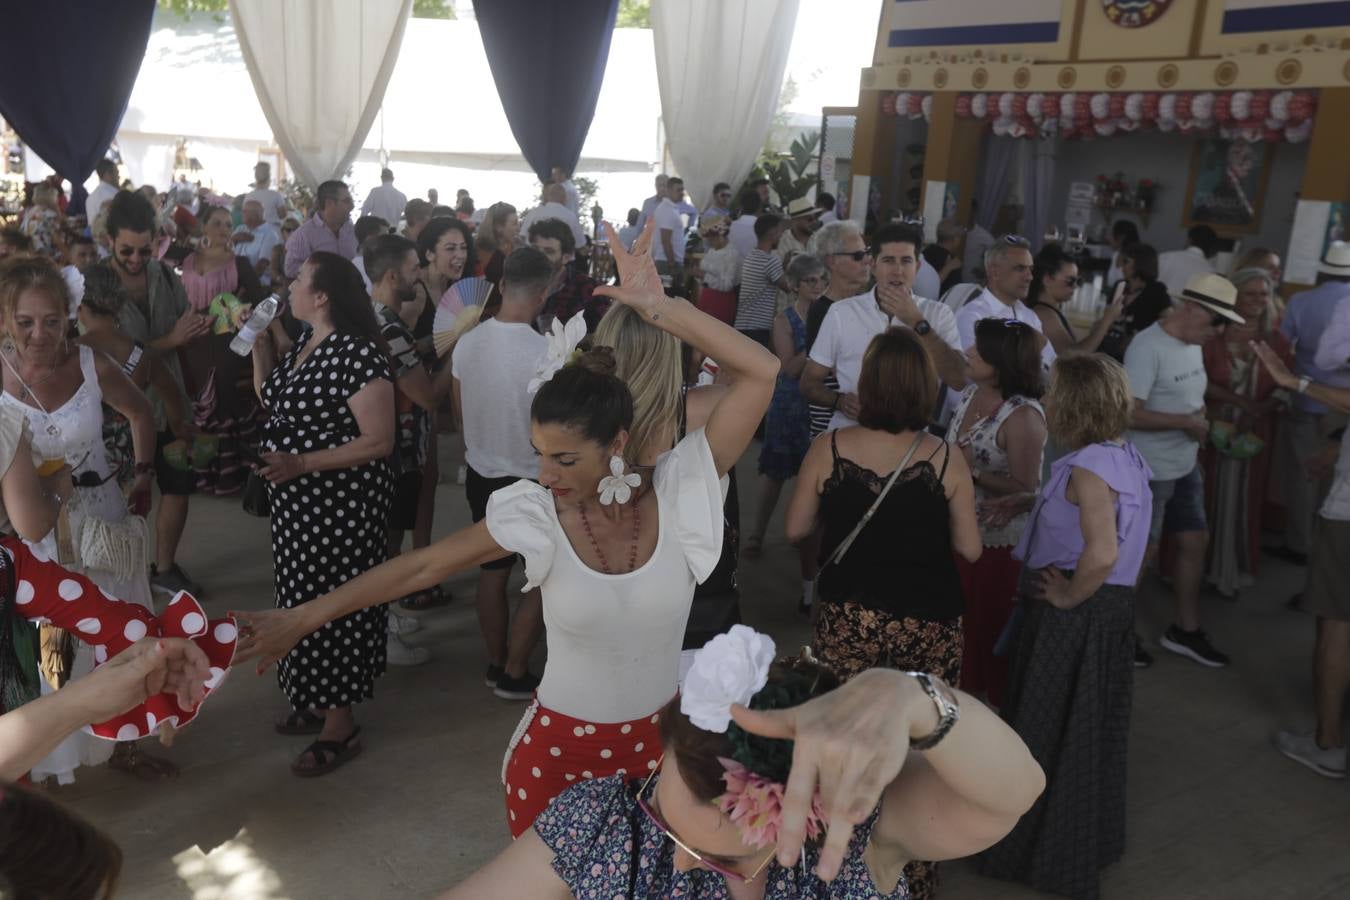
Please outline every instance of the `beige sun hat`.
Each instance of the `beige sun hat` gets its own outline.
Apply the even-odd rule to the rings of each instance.
[[[1232,282],[1222,276],[1211,273],[1202,273],[1191,277],[1182,291],[1171,295],[1177,300],[1194,302],[1237,324],[1244,324],[1245,320],[1236,311],[1237,288]]]

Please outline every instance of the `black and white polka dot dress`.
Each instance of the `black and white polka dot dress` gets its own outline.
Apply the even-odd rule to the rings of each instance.
[[[393,491],[392,471],[383,459],[352,468],[309,473],[270,489],[272,543],[277,607],[289,608],[308,602],[387,560],[386,523]],[[296,368],[296,359],[308,341],[308,334],[282,359],[264,384],[262,395],[269,414],[262,449],[302,453],[339,447],[360,435],[358,425],[347,400],[371,381],[391,378],[387,358],[370,339],[332,333]],[[300,642],[278,665],[279,683],[295,709],[343,707],[373,697],[374,680],[385,672],[387,608],[383,605],[339,618]]]

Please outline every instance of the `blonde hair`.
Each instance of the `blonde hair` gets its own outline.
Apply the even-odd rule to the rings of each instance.
[[[45,207],[56,208],[58,204],[58,193],[56,188],[52,185],[44,182],[35,186],[32,192],[32,197],[34,204]]]
[[[504,254],[509,253],[512,248],[499,246],[497,232],[508,217],[517,214],[516,208],[511,204],[500,200],[489,207],[475,233],[474,240],[479,250],[490,256],[495,250],[501,250]]]
[[[627,453],[630,463],[638,463],[651,454],[665,451],[669,446],[652,446],[661,437],[673,438],[679,418],[683,378],[683,369],[680,342],[672,335],[648,323],[631,308],[615,303],[602,318],[594,337],[595,345],[613,348],[616,364],[616,375],[627,385],[632,396],[634,413]]]
[[[1044,399],[1049,433],[1057,443],[1071,450],[1121,437],[1128,428],[1133,400],[1126,371],[1120,363],[1105,355],[1099,354],[1057,358],[1052,369],[1049,389]]]
[[[69,289],[56,264],[49,257],[34,255],[11,255],[0,262],[0,331],[7,333],[14,320],[19,300],[24,293],[33,290],[45,293],[49,298],[64,314],[69,308],[71,299]]]

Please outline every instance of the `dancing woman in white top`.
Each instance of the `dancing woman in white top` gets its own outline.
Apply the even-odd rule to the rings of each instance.
[[[522,481],[493,495],[484,521],[374,569],[325,596],[293,609],[240,613],[241,645],[235,661],[257,657],[260,670],[285,655],[297,642],[335,618],[441,582],[450,575],[516,551],[524,557],[528,588],[541,587],[550,654],[536,699],[516,732],[503,773],[513,834],[521,834],[553,797],[577,780],[655,768],[660,754],[656,713],[675,694],[681,643],[696,581],[706,578],[717,564],[722,540],[722,498],[719,481],[744,452],[770,401],[779,363],[769,351],[686,302],[665,296],[649,254],[652,231],[650,222],[630,253],[610,234],[622,286],[603,286],[596,291],[640,312],[649,322],[717,359],[732,381],[705,423],[659,458],[649,481],[625,470],[623,460],[633,416],[630,391],[613,373],[613,354],[601,348],[558,370],[571,348],[553,348],[540,373],[546,378],[532,404],[531,438],[540,459],[540,484]]]

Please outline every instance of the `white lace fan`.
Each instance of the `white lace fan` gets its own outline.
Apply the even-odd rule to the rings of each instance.
[[[481,277],[472,277],[461,280],[450,286],[439,300],[433,322],[433,341],[437,355],[443,356],[463,334],[478,322],[483,306],[493,289],[492,283]]]

